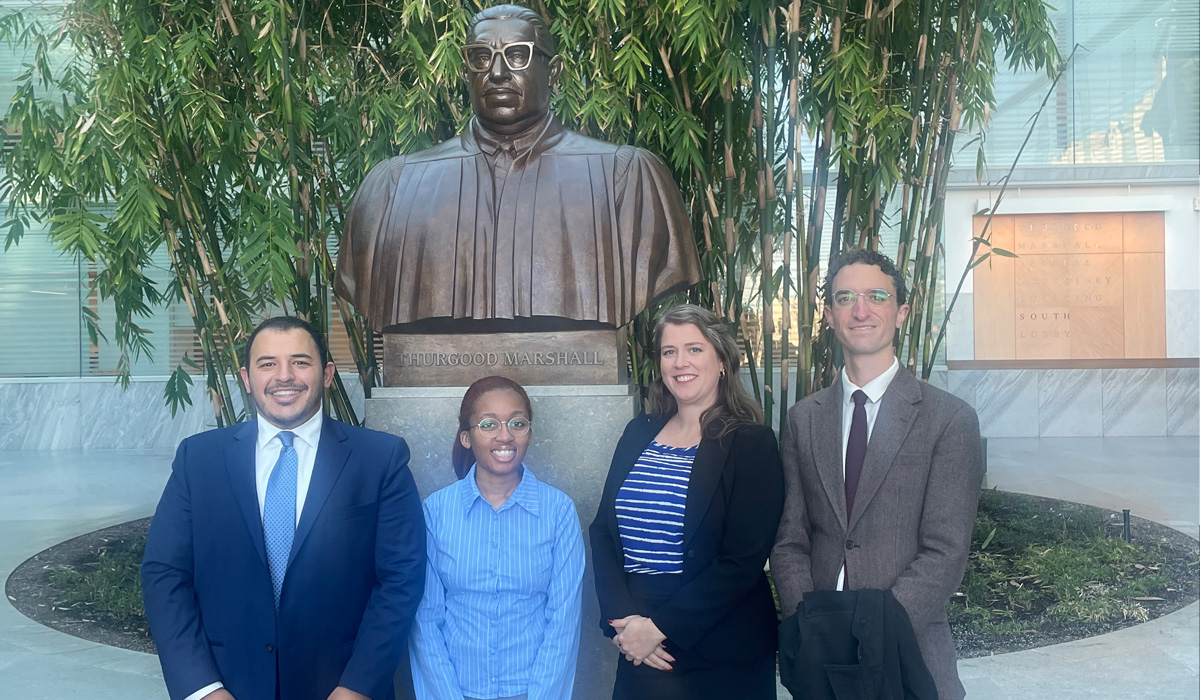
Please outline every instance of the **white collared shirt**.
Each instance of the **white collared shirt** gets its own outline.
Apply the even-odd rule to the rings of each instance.
[[[842,390],[842,473],[845,478],[845,458],[855,405],[853,395],[855,391],[861,390],[868,396],[864,406],[867,425],[867,437],[868,443],[878,414],[881,399],[900,368],[899,360],[894,357],[891,366],[881,374],[860,387],[855,385],[849,378],[844,369],[841,374]],[[839,572],[836,590],[843,590],[845,566]]]
[[[323,422],[323,411],[319,410],[308,421],[291,430],[296,436],[293,443],[298,458],[296,508],[296,521],[298,525],[302,513],[313,470]],[[261,414],[257,418],[258,431],[255,454],[255,478],[258,502],[261,519],[263,513],[268,482],[282,448],[282,442],[276,437],[283,430],[269,423]]]
[[[298,458],[296,508],[296,522],[299,523],[312,475],[323,422],[323,411],[318,409],[317,413],[304,423],[292,430],[296,437],[292,442]],[[263,514],[268,481],[282,448],[282,442],[276,438],[282,430],[268,422],[260,413],[257,418],[257,436],[255,454],[255,476],[257,496],[261,520]],[[199,700],[208,694],[223,687],[223,683],[217,682],[199,689],[188,696],[184,700]]]

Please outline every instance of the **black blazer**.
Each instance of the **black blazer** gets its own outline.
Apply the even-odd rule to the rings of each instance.
[[[610,637],[615,633],[606,621],[638,613],[651,618],[668,639],[668,645],[690,650],[717,664],[741,664],[753,662],[775,652],[777,644],[777,615],[764,569],[783,509],[783,477],[775,433],[766,425],[741,426],[719,440],[706,438],[700,442],[692,468],[684,516],[684,561],[681,586],[669,600],[654,610],[640,610],[627,586],[623,551],[614,507],[617,493],[639,456],[661,429],[667,420],[642,414],[628,424],[616,448],[590,536],[603,631]]]
[[[938,700],[937,688],[924,660],[907,613],[888,590],[863,589],[847,591],[820,590],[807,593],[795,613],[784,620],[779,627],[780,681],[796,700]]]

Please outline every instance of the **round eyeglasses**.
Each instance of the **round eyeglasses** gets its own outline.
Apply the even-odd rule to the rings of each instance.
[[[515,436],[522,436],[528,433],[531,428],[531,422],[529,419],[517,417],[505,422],[490,418],[483,418],[476,426],[482,434],[489,436],[494,436],[500,433],[502,426],[507,426],[509,433]]]
[[[886,290],[878,289],[873,289],[860,293],[853,290],[845,289],[835,290],[832,298],[834,307],[843,308],[848,308],[854,306],[858,298],[863,297],[869,306],[876,307],[881,307],[887,304],[888,300],[894,295]]]
[[[534,50],[549,56],[532,41],[508,43],[496,48],[486,44],[471,44],[462,46],[462,50],[467,70],[474,73],[484,73],[490,71],[493,65],[496,55],[500,55],[504,63],[510,71],[524,71],[531,65]]]

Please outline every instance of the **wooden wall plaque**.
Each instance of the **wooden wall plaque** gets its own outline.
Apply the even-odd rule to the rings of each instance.
[[[975,360],[1007,360],[1050,361],[1162,358],[1166,357],[1165,291],[1165,224],[1162,212],[998,215],[992,218],[990,238],[993,246],[1018,254],[1017,259],[993,255],[974,269],[974,332]],[[986,216],[974,217],[974,236],[980,236]]]

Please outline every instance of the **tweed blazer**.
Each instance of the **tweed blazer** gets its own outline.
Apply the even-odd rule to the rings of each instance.
[[[797,402],[788,413],[783,459],[786,495],[784,512],[771,558],[771,568],[784,616],[791,615],[808,591],[835,589],[840,568],[846,564],[851,589],[889,589],[909,616],[926,663],[944,700],[965,697],[957,675],[955,650],[946,618],[946,605],[963,578],[983,475],[983,461],[977,415],[963,400],[920,381],[902,368],[884,393],[868,445],[851,517],[847,519],[843,468],[842,381]]]

